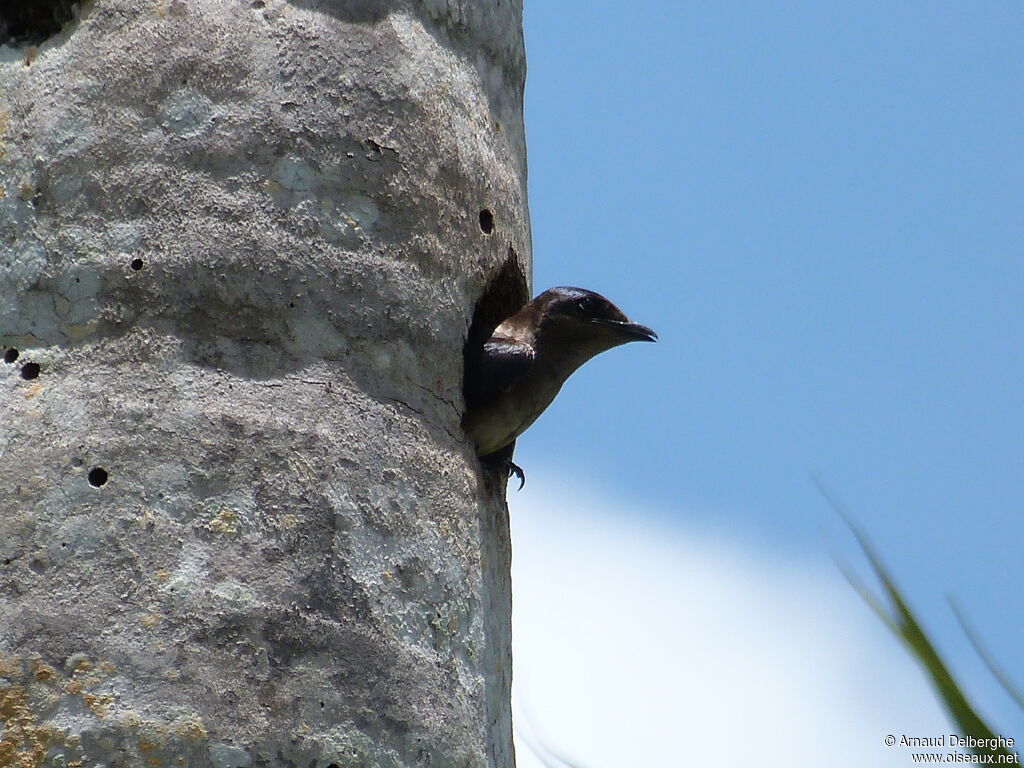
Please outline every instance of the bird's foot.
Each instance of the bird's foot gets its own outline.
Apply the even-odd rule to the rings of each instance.
[[[508,478],[515,477],[519,480],[519,491],[525,484],[525,474],[522,468],[512,461],[515,444],[514,441],[508,445],[497,451],[482,457],[481,461],[486,468],[493,472],[498,473],[499,477],[503,475]]]
[[[522,468],[509,459],[508,462],[508,478],[515,476],[520,482],[518,490],[522,490],[525,484],[525,474]]]

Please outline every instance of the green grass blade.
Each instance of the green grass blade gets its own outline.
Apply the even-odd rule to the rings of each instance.
[[[541,740],[534,737],[527,736],[524,732],[520,732],[519,737],[546,768],[583,768],[580,764],[571,761],[551,748]]]
[[[995,678],[1018,706],[1024,709],[1024,696],[1021,692],[1011,681],[1007,673],[996,662],[967,621],[958,603],[951,598],[948,598],[951,607],[964,633],[972,645],[975,651]]]
[[[854,525],[849,514],[821,482],[815,479],[821,493],[849,527],[870,564],[888,599],[888,605],[876,597],[847,570],[843,569],[848,579],[872,609],[905,645],[923,667],[944,706],[956,725],[962,736],[969,736],[977,740],[989,740],[988,745],[971,748],[972,753],[980,755],[995,755],[1008,757],[1016,754],[996,742],[996,734],[975,711],[894,583],[888,572],[861,531]]]

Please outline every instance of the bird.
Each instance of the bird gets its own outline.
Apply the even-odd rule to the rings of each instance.
[[[467,407],[462,422],[463,429],[475,444],[478,456],[486,463],[498,462],[519,479],[521,489],[525,482],[525,473],[511,459],[516,439],[546,410],[571,374],[591,358],[609,349],[634,341],[655,342],[658,336],[652,329],[629,320],[623,312],[604,296],[582,288],[559,286],[544,291],[498,325],[479,350],[470,350],[466,362],[464,390]]]

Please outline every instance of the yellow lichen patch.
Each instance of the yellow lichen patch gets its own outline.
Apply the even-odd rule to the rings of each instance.
[[[37,659],[31,662],[33,676],[40,682],[47,683],[53,683],[56,676],[56,672],[53,668]]]
[[[74,666],[74,671],[72,676],[63,686],[65,692],[72,695],[80,695],[83,691],[95,686],[100,682],[100,678],[94,674],[83,674],[92,668],[92,664],[88,660],[83,658],[78,660]]]
[[[116,672],[116,668],[114,664],[109,661],[104,661],[99,663],[99,668],[102,673],[108,676],[112,675]]]
[[[154,574],[154,578],[161,582],[166,581],[169,576],[168,570],[162,569],[158,569]]]
[[[36,768],[41,765],[48,750],[52,735],[50,729],[38,723],[26,699],[25,690],[22,685],[13,685],[0,691],[0,720],[4,725],[2,737],[0,741],[0,764],[6,768]]]
[[[26,399],[30,399],[38,395],[41,390],[41,383],[37,381],[29,385],[24,391],[24,396]]]
[[[178,736],[184,739],[198,741],[207,739],[208,735],[202,720],[197,714],[179,723],[175,730]]]
[[[82,699],[87,708],[95,715],[100,718],[106,717],[113,702],[113,696],[110,694],[97,695],[89,694],[84,694]]]
[[[159,624],[162,619],[161,615],[157,613],[145,613],[139,619],[139,623],[146,628],[151,628]]]
[[[205,527],[212,532],[229,534],[237,532],[237,528],[236,524],[238,519],[237,511],[224,506],[214,517],[205,524]]]
[[[288,530],[295,528],[299,522],[298,516],[293,514],[285,514],[280,519],[280,526],[285,529]]]
[[[140,739],[137,743],[138,750],[142,754],[145,764],[153,766],[160,766],[162,761],[156,752],[161,746],[147,739]]]

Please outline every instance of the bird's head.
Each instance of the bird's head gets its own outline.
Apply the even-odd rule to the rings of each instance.
[[[592,291],[571,287],[554,287],[540,294],[532,302],[537,322],[537,335],[541,338],[556,339],[579,350],[588,358],[608,349],[633,341],[656,342],[657,334],[648,327],[630,321],[622,311],[606,298]]]

